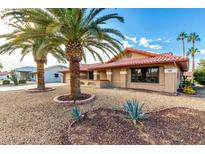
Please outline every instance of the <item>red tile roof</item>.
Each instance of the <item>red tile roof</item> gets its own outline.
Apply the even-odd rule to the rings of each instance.
[[[0,76],[7,76],[9,74],[6,70],[5,72],[0,72]]]
[[[156,56],[152,57],[140,58],[128,59],[124,59],[114,62],[107,63],[96,66],[95,66],[89,69],[97,69],[112,68],[116,67],[131,66],[143,65],[156,64],[172,63],[174,62],[178,63],[183,62],[187,62],[189,61],[188,57],[180,56],[173,56],[173,54],[171,53],[168,53],[164,54],[160,54]]]
[[[90,68],[100,65],[102,63],[95,63],[93,64],[80,64],[80,71],[89,71]],[[64,69],[61,71],[60,72],[64,73],[65,72],[69,72],[69,67],[68,69]]]
[[[153,64],[157,64],[174,63],[174,62],[182,66],[183,68],[183,70],[188,70],[188,66],[189,58],[184,56],[174,56],[173,53],[169,52],[169,53],[158,54],[144,51],[130,48],[126,48],[124,52],[133,52],[147,55],[150,57],[140,58],[126,59],[122,59],[118,61],[114,61],[117,57],[117,56],[105,63],[86,64],[80,64],[80,70],[82,71],[86,71],[98,69],[102,69],[118,67],[131,66],[149,65]],[[66,70],[62,70],[61,72],[69,72],[69,69],[64,69]]]

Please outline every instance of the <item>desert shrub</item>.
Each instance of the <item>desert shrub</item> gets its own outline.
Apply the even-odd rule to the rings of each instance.
[[[26,80],[22,79],[17,82],[20,84],[25,84],[26,82]]]
[[[18,85],[18,81],[16,75],[12,75],[11,78],[11,80],[15,83],[13,84]]]
[[[124,106],[124,111],[128,113],[130,118],[132,119],[134,124],[136,124],[137,120],[138,122],[147,118],[148,117],[148,113],[143,113],[143,108],[144,104],[143,104],[140,106],[138,102],[136,102],[138,101],[134,99],[132,100],[128,100]]]
[[[73,106],[75,107],[72,107],[71,111],[71,115],[74,120],[79,121],[82,119],[82,115],[80,110],[77,106]]]
[[[191,84],[191,80],[188,79],[187,76],[183,76],[182,82],[180,84],[180,88],[182,88],[183,90],[184,87],[191,86],[192,82]]]
[[[10,80],[3,80],[2,84],[5,85],[10,84]]]
[[[200,84],[205,86],[205,71],[203,70],[196,70],[194,74],[194,80],[198,82]]]
[[[188,86],[183,88],[183,92],[186,94],[195,94],[196,91],[191,87],[193,86]]]

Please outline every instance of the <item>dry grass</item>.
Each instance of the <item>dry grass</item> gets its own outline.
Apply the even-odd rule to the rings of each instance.
[[[69,91],[67,86],[56,87],[55,91],[44,93],[26,93],[25,91],[7,92],[0,92],[0,144],[59,144],[59,139],[61,131],[68,122],[70,118],[70,112],[69,114],[70,107],[66,106],[60,106],[53,102],[52,98],[58,95],[64,94]],[[82,88],[82,92],[89,93],[93,93],[97,96],[96,100],[88,104],[80,106],[83,111],[87,111],[101,107],[122,107],[126,99],[137,98],[141,103],[145,103],[145,110],[149,111],[153,110],[157,110],[163,108],[179,106],[203,110],[205,111],[205,98],[198,98],[171,96],[165,96],[160,94],[154,93],[150,93],[127,90],[101,89]]]

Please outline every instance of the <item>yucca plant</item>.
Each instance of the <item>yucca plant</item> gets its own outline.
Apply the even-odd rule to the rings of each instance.
[[[75,107],[72,107],[71,111],[71,115],[74,120],[79,121],[81,120],[83,116],[82,115],[81,111],[80,110],[77,106],[73,106]]]
[[[128,100],[124,106],[124,111],[128,113],[130,117],[133,121],[134,124],[136,124],[136,122],[140,122],[142,120],[146,119],[148,117],[148,113],[143,113],[143,108],[144,104],[140,105],[139,104],[137,100],[135,99],[131,99],[133,100]]]

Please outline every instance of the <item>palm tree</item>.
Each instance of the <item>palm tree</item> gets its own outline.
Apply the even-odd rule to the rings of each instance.
[[[3,65],[4,64],[0,63],[0,70],[3,69]]]
[[[5,17],[14,14],[19,17],[20,21],[36,23],[46,27],[47,34],[52,35],[53,41],[58,43],[55,43],[56,46],[64,45],[65,49],[65,54],[66,58],[69,62],[70,72],[70,97],[73,99],[77,99],[81,95],[80,84],[80,62],[83,58],[86,62],[86,56],[85,51],[89,52],[93,55],[94,59],[98,59],[97,58],[103,62],[99,50],[105,54],[109,57],[111,54],[115,55],[122,51],[123,46],[117,39],[116,37],[124,38],[120,31],[106,26],[107,22],[113,19],[115,19],[120,22],[124,22],[124,19],[116,13],[105,14],[101,15],[104,9],[75,9],[60,8],[56,9],[20,9],[6,10],[4,13]],[[41,35],[36,33],[34,37],[38,37]]]
[[[192,33],[189,35],[187,40],[189,41],[187,42],[192,42],[192,47],[195,48],[195,43],[196,41],[200,41],[202,39],[199,38],[199,34],[198,36],[195,32],[193,33]]]
[[[185,48],[184,41],[187,37],[187,33],[183,32],[182,32],[178,35],[177,40],[179,40],[177,41],[182,40],[183,54],[184,57],[185,55]]]
[[[200,53],[200,51],[196,48],[193,47],[189,49],[187,53],[188,57],[190,54],[192,58],[192,83],[194,79],[195,63],[195,54]]]
[[[53,55],[59,62],[66,62],[66,59],[64,58],[64,54],[63,50],[59,47],[52,46],[52,42],[50,42],[50,40],[47,36],[35,38],[29,37],[30,36],[40,31],[41,31],[42,34],[45,30],[45,29],[36,24],[32,24],[32,27],[29,23],[22,25],[16,23],[9,24],[14,28],[13,32],[9,33],[10,34],[1,35],[0,38],[5,38],[6,42],[2,45],[0,47],[0,54],[8,53],[10,54],[14,51],[20,50],[22,55],[21,61],[23,60],[24,56],[28,54],[28,53],[32,53],[33,56],[37,66],[37,89],[41,90],[45,90],[44,71],[44,65],[47,61],[47,56],[49,53]]]

